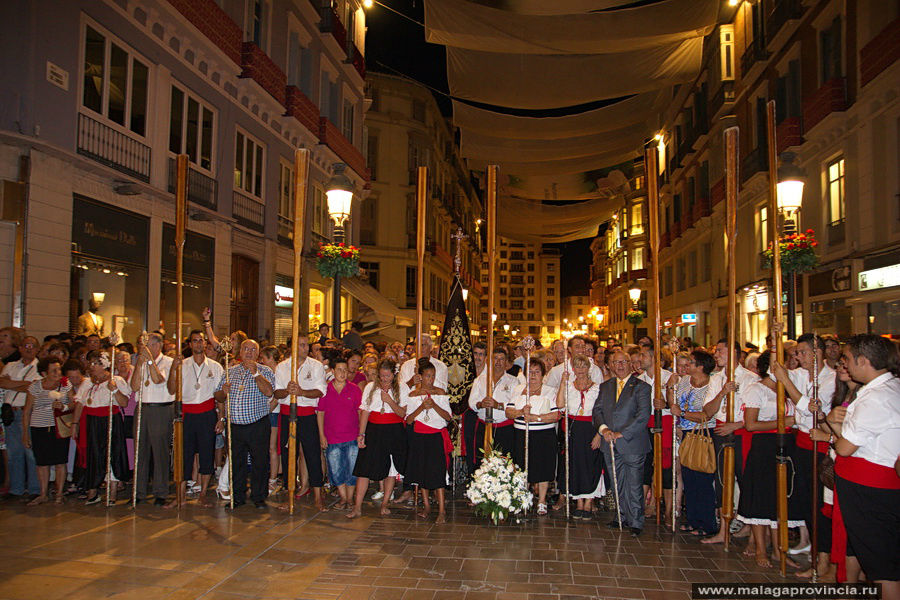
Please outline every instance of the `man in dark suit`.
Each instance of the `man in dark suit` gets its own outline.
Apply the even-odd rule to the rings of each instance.
[[[647,424],[651,411],[651,386],[632,375],[630,358],[622,350],[618,350],[610,356],[609,367],[614,376],[600,385],[597,398],[593,408],[593,424],[598,431],[595,443],[600,443],[607,467],[611,469],[612,461],[610,442],[614,445],[620,507],[618,519],[611,522],[609,527],[618,528],[620,519],[623,527],[628,527],[635,536],[640,535],[644,524],[643,480],[644,460],[651,447]]]

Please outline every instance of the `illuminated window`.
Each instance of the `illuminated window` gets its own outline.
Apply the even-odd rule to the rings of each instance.
[[[734,34],[733,25],[729,24],[720,26],[720,50],[721,70],[722,80],[734,80]]]
[[[844,221],[845,216],[844,209],[844,158],[842,157],[828,164],[827,169],[827,188],[828,192],[829,223],[833,225]]]

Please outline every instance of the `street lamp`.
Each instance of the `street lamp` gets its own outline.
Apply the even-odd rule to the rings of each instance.
[[[511,327],[509,323],[504,323],[503,326],[504,331],[508,336]]]
[[[333,236],[335,243],[344,242],[345,223],[349,219],[352,203],[354,184],[344,172],[346,167],[345,163],[335,163],[332,168],[333,174],[326,186],[326,192],[329,216],[334,223]],[[333,306],[333,325],[332,330],[335,337],[339,338],[341,333],[341,284],[340,275],[335,274],[334,279]]]
[[[641,295],[641,290],[636,283],[627,291],[632,302],[633,310],[638,310],[638,305]],[[631,321],[633,326],[633,342],[637,344],[637,327],[641,319],[637,318]]]
[[[777,172],[778,179],[777,186],[777,207],[784,217],[783,233],[788,234],[796,232],[799,220],[798,214],[802,206],[802,199],[805,180],[805,171],[793,163],[797,155],[791,152],[784,152],[781,156],[782,163]],[[788,327],[787,334],[789,339],[796,339],[796,274],[792,270],[789,274],[787,285]],[[777,305],[780,310],[780,298]],[[777,239],[772,243],[778,243]]]

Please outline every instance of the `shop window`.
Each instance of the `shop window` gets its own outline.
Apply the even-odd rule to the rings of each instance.
[[[211,108],[196,97],[176,86],[172,85],[171,92],[169,136],[169,151],[174,154],[187,154],[190,161],[208,172],[212,172],[212,166],[215,114]]]
[[[82,105],[112,122],[142,137],[146,135],[146,124],[149,72],[147,64],[136,58],[134,53],[95,28],[89,25],[85,27],[84,44],[84,63],[82,71],[83,88],[82,93]]]
[[[311,288],[309,292],[309,302],[308,325],[310,331],[317,331],[319,326],[326,322],[325,307],[325,293],[319,289]]]
[[[215,260],[215,243],[213,238],[187,231],[185,237],[183,267],[183,323],[199,323],[202,319],[201,314],[202,308],[212,304],[212,273],[209,267]],[[175,231],[173,224],[164,223],[162,234],[162,248],[160,295],[160,315],[165,324],[165,331],[174,333],[177,329],[175,319],[176,294]],[[185,337],[191,328],[183,325],[179,337]]]

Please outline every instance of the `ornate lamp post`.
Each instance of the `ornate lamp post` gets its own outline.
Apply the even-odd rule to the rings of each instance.
[[[637,311],[638,309],[638,305],[641,295],[641,289],[636,284],[627,291],[632,302],[632,310]],[[643,318],[634,317],[629,319],[633,326],[633,343],[637,343],[637,327]]]
[[[777,197],[778,208],[784,219],[782,234],[788,235],[796,232],[798,228],[799,212],[802,206],[805,172],[793,163],[795,157],[794,153],[786,152],[781,155],[782,165],[778,170]],[[789,339],[796,339],[796,273],[792,270],[788,275],[788,284],[787,295],[788,313],[787,334]],[[780,309],[782,299],[778,298],[777,302]],[[772,243],[778,243],[777,239]]]
[[[333,168],[333,174],[326,186],[326,192],[329,216],[334,224],[333,242],[337,244],[344,241],[344,234],[346,222],[349,218],[352,204],[354,184],[344,172],[346,167],[345,163],[334,163]],[[339,273],[334,275],[333,307],[333,324],[332,329],[334,337],[340,338],[341,332],[341,281]]]

